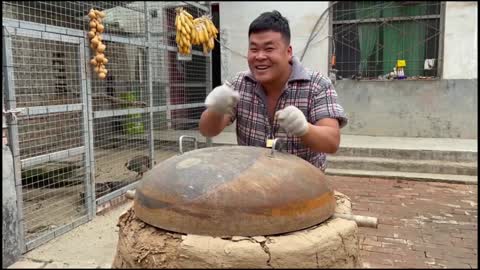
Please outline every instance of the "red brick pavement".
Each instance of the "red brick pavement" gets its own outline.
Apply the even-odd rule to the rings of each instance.
[[[360,254],[364,267],[381,268],[478,268],[478,216],[477,205],[478,185],[469,185],[370,178],[365,178],[338,176],[328,176],[327,180],[331,188],[348,196],[352,201],[352,214],[378,217],[378,228],[359,227]]]

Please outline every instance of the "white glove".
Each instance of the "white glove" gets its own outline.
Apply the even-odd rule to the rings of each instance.
[[[217,87],[212,90],[206,98],[205,103],[208,109],[223,114],[231,114],[234,106],[239,102],[240,96],[238,92],[233,90],[232,88],[225,84]]]
[[[298,137],[302,136],[306,134],[308,130],[308,123],[305,116],[301,110],[294,106],[290,105],[281,110],[276,112],[275,116],[279,123],[280,127],[282,127],[289,135],[293,135]]]

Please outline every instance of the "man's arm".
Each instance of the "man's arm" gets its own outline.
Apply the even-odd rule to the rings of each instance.
[[[221,114],[217,112],[206,109],[202,114],[200,119],[199,126],[199,130],[202,135],[206,137],[212,137],[216,136],[223,131],[224,128],[230,124],[231,116],[227,114]]]
[[[337,119],[331,118],[325,118],[316,122],[315,125],[308,123],[308,131],[302,136],[300,136],[302,143],[316,152],[333,153],[337,152],[340,142],[340,132],[339,123]]]

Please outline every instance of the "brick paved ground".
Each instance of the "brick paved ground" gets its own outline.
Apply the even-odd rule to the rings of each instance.
[[[328,182],[332,188],[350,197],[352,201],[352,208],[353,214],[378,217],[378,229],[359,227],[359,236],[361,252],[361,257],[364,267],[381,268],[477,268],[478,248],[478,209],[477,205],[478,185],[468,185],[384,179],[337,176],[328,176]]]
[[[326,179],[332,188],[349,196],[352,201],[353,214],[379,217],[378,229],[359,227],[359,234],[361,259],[365,268],[477,268],[478,248],[478,205],[478,186],[432,182],[402,181],[387,179],[334,176],[329,175]],[[41,262],[20,261],[13,268],[46,268],[59,267],[69,268],[75,266],[52,262]],[[107,268],[108,264],[101,267]]]

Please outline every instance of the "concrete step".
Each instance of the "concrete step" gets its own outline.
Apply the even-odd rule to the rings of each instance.
[[[477,139],[426,138],[396,137],[372,136],[354,135],[342,134],[341,137],[340,148],[335,156],[356,156],[401,159],[440,160],[462,162],[477,162]],[[167,141],[177,141],[181,135],[187,135],[196,137],[198,142],[202,143],[207,140],[196,130],[155,130],[154,135],[156,140]],[[236,132],[231,130],[225,131],[212,138],[213,145],[217,146],[222,145],[237,145]]]
[[[431,138],[394,137],[375,136],[347,135],[342,134],[340,148],[336,155],[341,156],[376,157],[398,159],[440,160],[462,162],[477,162],[477,146],[478,144],[476,139]]]
[[[373,171],[391,171],[417,173],[444,174],[465,175],[477,175],[477,162],[457,162],[438,160],[400,159],[357,156],[327,156],[327,167],[334,169],[362,170]]]
[[[345,156],[386,158],[408,160],[438,160],[456,162],[477,162],[477,151],[457,150],[443,150],[421,149],[384,148],[368,148],[352,146],[341,146],[339,150],[334,156]]]
[[[371,136],[342,134],[339,151],[334,155],[328,155],[327,173],[333,173],[351,176],[367,176],[389,178],[396,178],[429,181],[437,181],[467,183],[476,183],[478,177],[467,174],[477,175],[477,139],[427,138]],[[155,139],[178,141],[179,135],[186,135],[195,136],[199,143],[205,143],[205,137],[201,136],[197,130],[163,130],[155,133]],[[232,129],[212,138],[214,146],[237,144],[235,131]],[[350,156],[357,159],[344,159]]]
[[[451,183],[461,184],[478,185],[478,176],[463,175],[441,174],[418,173],[414,173],[391,171],[378,171],[356,170],[340,169],[326,168],[326,174],[329,175],[357,176],[366,177],[386,178],[395,179],[412,180],[419,181],[427,181]]]

